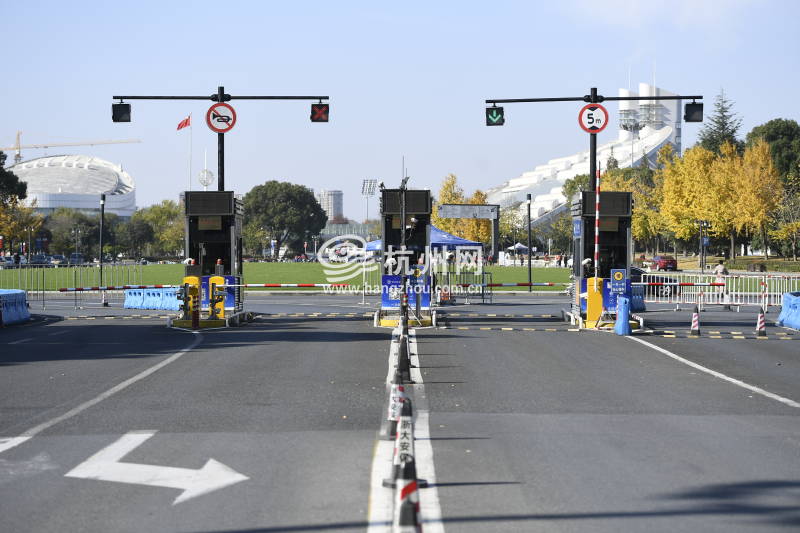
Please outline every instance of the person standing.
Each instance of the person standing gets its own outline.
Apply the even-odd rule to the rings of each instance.
[[[725,283],[725,276],[729,275],[729,272],[724,264],[724,260],[719,260],[717,265],[714,268],[712,272],[715,277],[715,283]],[[719,299],[720,299],[726,288],[725,286],[719,286],[716,291]]]

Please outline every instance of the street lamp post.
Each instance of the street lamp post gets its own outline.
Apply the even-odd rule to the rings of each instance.
[[[99,238],[99,282],[100,286],[104,286],[103,279],[103,244],[104,222],[104,215],[106,194],[100,194],[100,215]],[[105,291],[101,291],[101,303],[103,307],[107,307],[108,303],[106,300],[106,295]]]
[[[528,291],[532,293],[532,286],[530,285],[532,282],[531,259],[532,248],[531,235],[531,194],[527,194],[527,198],[526,202],[527,206],[527,231],[528,263]]]
[[[31,263],[31,244],[32,238],[31,236],[33,228],[29,226],[27,228],[28,234],[27,255],[27,262],[29,266]]]

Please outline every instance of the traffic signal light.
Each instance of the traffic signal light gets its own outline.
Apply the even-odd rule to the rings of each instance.
[[[486,126],[500,126],[504,125],[504,108],[502,107],[493,106],[493,107],[486,108]]]
[[[329,122],[329,104],[317,103],[311,105],[311,115],[310,117],[312,122]]]
[[[112,122],[131,122],[131,105],[127,103],[116,103],[112,105]]]
[[[684,122],[703,122],[703,103],[692,102],[685,104]]]

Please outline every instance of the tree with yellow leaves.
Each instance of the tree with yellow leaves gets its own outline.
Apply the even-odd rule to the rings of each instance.
[[[44,221],[43,217],[35,211],[35,200],[31,206],[26,206],[23,202],[14,195],[6,200],[4,204],[0,206],[0,234],[11,247],[15,243],[22,242],[26,242],[29,234],[34,235],[38,232]]]
[[[487,219],[468,219],[466,220],[461,220],[461,225],[464,229],[464,238],[474,241],[481,242],[488,246],[491,241],[491,230],[492,226],[491,220]],[[466,202],[474,205],[482,205],[487,203],[487,196],[482,190],[476,190]]]
[[[438,215],[438,206],[444,204],[461,204],[465,203],[464,191],[458,186],[456,175],[451,173],[446,176],[443,181],[438,194],[435,200],[431,220],[432,224],[438,228],[449,233],[463,237],[464,234],[460,219],[447,218],[443,218]]]
[[[746,148],[740,159],[739,171],[733,174],[733,189],[732,194],[735,200],[734,223],[738,231],[747,230],[753,232],[759,232],[763,238],[764,258],[767,259],[767,224],[770,217],[776,210],[781,201],[783,189],[779,176],[772,159],[769,146],[762,138]]]
[[[601,190],[606,191],[629,191],[633,193],[634,206],[631,224],[633,238],[640,242],[647,243],[658,237],[665,229],[665,224],[659,210],[659,203],[658,199],[660,195],[656,184],[653,180],[653,171],[647,168],[629,168],[621,169],[617,168],[609,171],[601,177]]]
[[[695,146],[685,152],[682,158],[677,156],[669,149],[659,153],[659,162],[663,167],[656,172],[656,183],[659,183],[661,192],[660,211],[664,224],[677,238],[687,240],[697,234],[698,228],[697,220],[707,220],[711,214],[705,209],[714,203],[706,201],[709,191],[709,178],[715,157],[713,153],[699,146]]]
[[[742,159],[735,144],[725,142],[720,148],[720,152],[714,159],[703,182],[705,192],[701,197],[697,218],[710,222],[709,233],[715,237],[730,237],[730,259],[736,258],[735,239],[741,228],[737,222],[739,197],[737,184],[742,171]]]

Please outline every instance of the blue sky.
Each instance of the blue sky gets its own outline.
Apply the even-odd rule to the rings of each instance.
[[[361,220],[366,213],[360,191],[362,179],[375,177],[393,185],[401,179],[401,159],[404,155],[413,186],[437,189],[446,173],[454,172],[467,192],[496,185],[554,157],[564,156],[588,148],[588,138],[576,125],[577,103],[507,105],[505,127],[488,128],[483,124],[485,98],[580,96],[596,85],[601,94],[615,95],[618,88],[644,81],[684,94],[704,94],[707,116],[715,97],[723,87],[743,120],[742,135],[758,124],[777,117],[800,120],[800,30],[800,1],[693,0],[514,2],[217,2],[53,2],[0,0],[0,33],[4,44],[5,67],[0,96],[7,106],[0,120],[0,146],[12,145],[16,131],[23,130],[23,143],[139,138],[143,143],[24,152],[25,158],[54,153],[88,153],[123,165],[137,181],[137,203],[143,207],[167,198],[175,199],[188,183],[188,130],[175,131],[179,120],[193,113],[193,189],[207,148],[210,169],[216,170],[216,137],[202,121],[210,101],[132,101],[132,123],[113,124],[109,114],[112,94],[212,94],[220,84],[231,94],[330,94],[331,123],[310,124],[308,102],[234,101],[239,122],[226,137],[226,186],[241,193],[269,179],[287,180],[311,187],[343,189],[346,216]],[[694,144],[700,125],[689,124],[684,127],[685,147]],[[600,143],[616,135],[615,120],[601,136]],[[616,104],[608,106],[614,120]]]

